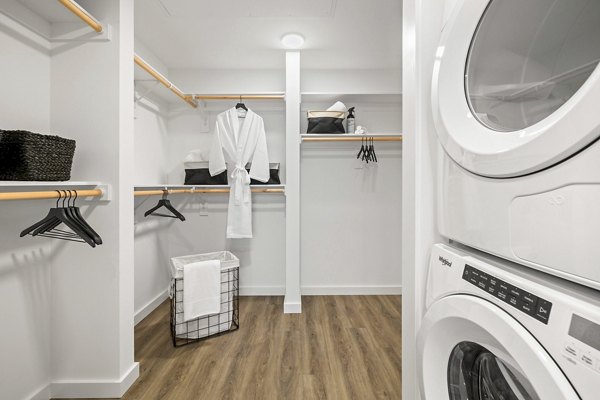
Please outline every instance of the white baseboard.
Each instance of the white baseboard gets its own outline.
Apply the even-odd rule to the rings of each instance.
[[[240,286],[240,296],[285,296],[285,287],[281,286]]]
[[[305,286],[301,287],[301,291],[302,295],[378,295],[402,295],[402,285],[391,285],[387,286],[381,285],[369,285],[367,286]]]
[[[146,317],[153,311],[169,297],[169,287],[163,292],[162,292],[152,300],[135,313],[134,320],[134,324],[136,325],[140,322]]]
[[[302,309],[301,302],[288,302],[284,300],[284,313],[287,314],[297,314],[302,313]]]
[[[49,400],[52,398],[51,385],[52,384],[48,384],[34,394],[29,397],[28,398],[28,399],[33,400]]]
[[[121,398],[136,380],[139,376],[139,363],[135,362],[129,370],[117,381],[69,381],[53,382],[51,385],[51,392],[52,398]]]

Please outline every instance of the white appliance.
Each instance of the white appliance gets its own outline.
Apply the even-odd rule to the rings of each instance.
[[[600,70],[597,66],[600,56],[600,1],[576,0],[456,0],[453,10],[444,26],[434,68],[432,94],[432,110],[437,133],[443,149],[440,156],[438,212],[439,230],[443,237],[600,290]]]
[[[426,312],[417,338],[418,370],[422,400],[597,400],[600,395],[600,294],[594,290],[506,262],[501,264],[480,254],[476,255],[438,243],[433,247],[427,286]]]

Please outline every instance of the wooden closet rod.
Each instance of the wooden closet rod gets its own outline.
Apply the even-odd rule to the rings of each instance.
[[[167,194],[208,194],[229,193],[231,189],[227,188],[217,188],[213,189],[171,189],[167,190]],[[280,188],[251,188],[252,193],[284,193],[284,189]],[[146,190],[142,191],[135,191],[134,194],[136,196],[146,196],[163,195],[165,191],[163,190]]]
[[[85,197],[101,197],[103,193],[102,189],[80,190],[63,190],[57,191],[50,191],[28,192],[4,192],[0,193],[0,201],[11,200],[23,200],[46,199],[53,199],[64,198],[66,193],[71,193],[73,197],[77,195],[78,198]]]
[[[361,141],[366,138],[370,141],[370,136],[366,135],[364,137],[358,136],[360,137],[338,137],[340,138],[332,137],[306,137],[302,138],[302,141],[315,142],[324,142],[337,141],[344,142],[342,141],[349,142],[355,142]],[[394,137],[373,137],[372,140],[382,142],[400,142],[403,140],[402,136],[396,136]]]
[[[193,97],[193,96],[185,94],[171,82],[136,54],[134,54],[134,62],[143,69],[156,79],[162,84],[191,106],[197,109],[197,104]]]
[[[193,98],[199,100],[239,100],[241,96],[242,100],[284,100],[285,98],[284,94],[261,95],[251,95],[253,94],[245,95],[237,95],[226,95],[193,95]]]
[[[90,14],[83,8],[73,0],[58,0],[61,4],[87,24],[98,33],[101,33],[103,30],[103,26]]]

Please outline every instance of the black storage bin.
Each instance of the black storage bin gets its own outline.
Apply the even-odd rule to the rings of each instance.
[[[184,185],[228,185],[227,170],[217,175],[211,177],[208,166],[208,162],[195,162],[193,163],[186,163],[186,167],[193,165],[198,168],[185,168],[185,178]]]
[[[344,134],[345,132],[344,123],[345,113],[341,111],[308,111],[307,115],[308,119],[308,126],[307,133],[316,134],[320,133],[325,134]]]
[[[197,169],[185,169],[185,185],[227,185],[228,182],[227,177],[227,170],[215,176],[211,176],[208,168],[201,168]]]
[[[38,134],[27,131],[14,131],[0,130],[0,180],[11,181],[66,181],[70,179],[72,163],[76,144],[74,140],[66,139],[56,136]]]
[[[264,184],[273,185],[277,185],[281,184],[279,173],[280,163],[269,163],[270,177],[267,183],[263,182],[251,178],[250,185],[266,185]],[[246,170],[250,173],[251,163],[246,165]]]

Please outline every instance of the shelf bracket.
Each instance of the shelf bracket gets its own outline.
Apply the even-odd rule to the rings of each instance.
[[[153,81],[154,83],[150,88],[141,95],[136,97],[134,93],[134,102],[136,105],[141,101],[147,97],[149,95],[157,88],[160,83],[157,81]],[[135,80],[134,83],[135,85]]]

